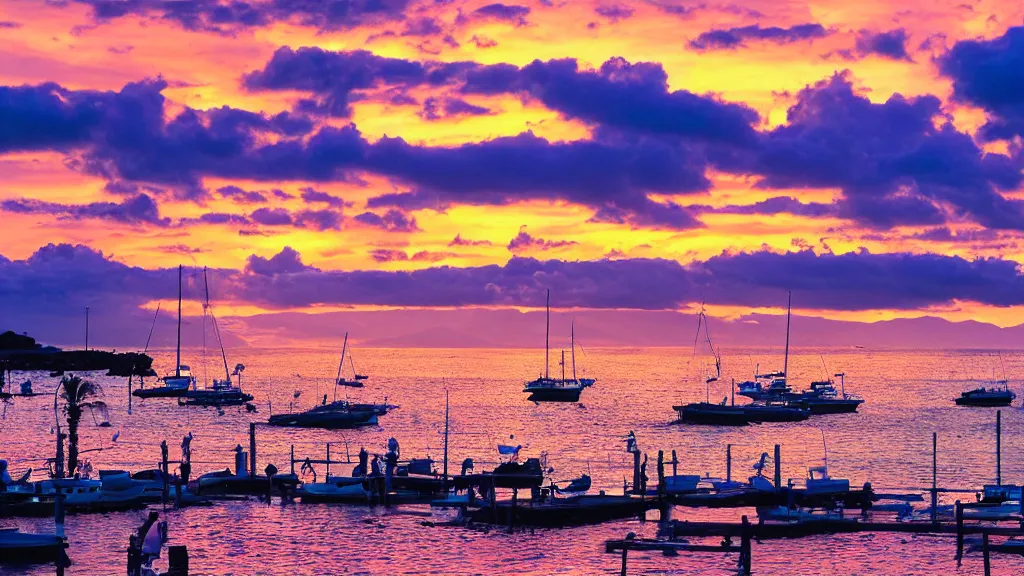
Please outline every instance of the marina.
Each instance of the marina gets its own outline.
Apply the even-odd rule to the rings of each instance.
[[[679,526],[675,538],[693,538],[687,531],[702,530],[705,536],[732,528],[720,528],[721,513],[733,518],[731,526],[740,525],[738,514],[746,514],[756,527],[760,515],[772,522],[814,523],[816,527],[790,528],[790,537],[796,534],[814,540],[821,533],[852,533],[827,522],[870,526],[870,522],[892,522],[896,510],[908,505],[923,522],[930,523],[928,488],[910,489],[919,473],[901,473],[872,462],[884,453],[849,451],[861,444],[843,431],[849,418],[851,432],[860,427],[854,422],[891,409],[874,406],[858,416],[837,415],[830,422],[826,452],[822,452],[822,432],[804,422],[768,422],[731,433],[729,427],[700,427],[705,433],[678,438],[680,428],[663,428],[670,418],[637,420],[634,452],[622,450],[622,428],[601,441],[602,450],[580,461],[578,450],[569,452],[564,447],[591,437],[592,432],[569,434],[565,439],[521,432],[511,439],[466,434],[469,421],[462,412],[476,404],[471,381],[437,378],[452,391],[454,430],[446,463],[442,457],[445,419],[443,410],[430,418],[434,425],[410,422],[409,405],[428,404],[421,385],[398,395],[404,407],[388,413],[387,420],[359,430],[318,431],[267,426],[267,415],[251,414],[243,407],[226,408],[224,415],[195,408],[171,408],[174,399],[135,399],[134,412],[129,418],[119,400],[125,397],[110,391],[126,384],[112,379],[103,391],[111,397],[113,424],[123,435],[112,446],[96,434],[101,428],[84,428],[86,443],[95,442],[105,448],[99,455],[137,454],[145,461],[160,457],[162,436],[139,426],[147,417],[172,418],[172,429],[222,431],[212,437],[202,433],[188,449],[193,455],[190,479],[182,481],[180,509],[175,511],[180,452],[170,440],[166,498],[163,496],[162,470],[131,475],[144,485],[144,503],[121,512],[69,508],[69,522],[81,526],[125,516],[126,527],[148,506],[163,511],[166,507],[170,530],[169,545],[186,543],[192,566],[202,566],[211,548],[188,546],[193,535],[181,533],[179,518],[218,515],[217,510],[242,510],[255,506],[267,511],[266,495],[270,493],[275,517],[287,516],[278,520],[299,528],[309,516],[370,514],[407,536],[441,530],[432,537],[451,538],[443,534],[482,525],[497,531],[562,530],[597,571],[607,571],[618,563],[595,553],[607,542],[638,530],[643,536],[642,546],[667,546],[658,536],[663,515]],[[995,411],[976,413],[985,433],[968,455],[949,447],[939,451],[938,459],[951,459],[950,465],[963,458],[969,469],[986,468],[975,481],[948,480],[968,491],[971,483],[987,505],[974,504],[974,493],[948,492],[940,475],[936,492],[936,516],[947,526],[957,515],[953,500],[959,498],[966,523],[1020,518],[1018,489],[994,483],[994,469],[989,462],[995,445]],[[525,402],[521,416],[558,426],[551,418],[579,421],[595,411],[615,409],[598,389],[584,410],[574,405],[552,405],[553,410],[538,412]],[[40,533],[48,518],[52,530],[53,503],[43,499],[33,511],[6,521],[16,520],[23,533]],[[670,571],[679,561],[681,574],[688,562],[683,556],[665,561],[645,559],[643,554],[629,553],[629,574],[654,568],[652,561]],[[270,410],[265,393],[289,394],[290,387],[267,387],[252,367],[248,371],[261,412]],[[385,488],[388,437],[412,444],[397,459],[390,489]],[[1024,473],[1021,463],[1001,445],[998,474],[1003,482]],[[369,448],[365,470],[375,452],[381,459],[381,479],[351,475],[361,465],[360,448]],[[754,554],[754,570],[773,572],[775,552],[759,546]],[[1012,549],[1012,542],[1004,545],[1005,534],[999,530],[988,533],[993,537],[991,553],[999,558],[997,568],[1005,555],[999,550]],[[27,402],[43,402],[29,397],[9,406],[5,425],[16,424]],[[953,558],[948,550],[929,552],[931,545],[908,549],[908,556]],[[160,440],[140,454],[141,447],[121,443],[125,435]],[[979,555],[967,529],[964,561],[970,564]],[[813,370],[814,354],[796,354],[798,370]],[[928,471],[932,454],[913,453],[909,461]],[[68,543],[68,552],[73,561],[83,544],[76,535]],[[67,573],[100,574],[78,564]],[[242,357],[244,363],[262,368],[259,357]],[[1017,414],[999,413],[1001,428],[1003,420],[1017,422]],[[613,350],[601,351],[621,363],[625,357]],[[554,569],[557,564],[538,563],[532,570]],[[124,556],[105,553],[110,560],[124,565]],[[655,388],[674,389],[674,381],[653,384]],[[943,405],[940,391],[933,391],[935,407]],[[444,508],[455,514],[444,519],[436,516]],[[920,440],[921,434],[907,430],[908,440]],[[764,453],[760,459],[749,448],[758,445]],[[470,529],[473,538],[495,538]],[[511,445],[503,457],[495,445]],[[511,454],[521,463],[502,464]],[[865,507],[869,514],[868,524],[859,517]],[[351,528],[351,537],[358,538],[358,522]],[[317,472],[315,478],[304,468],[306,462]],[[504,394],[515,395],[514,380]],[[248,532],[261,530],[255,524],[242,529]],[[1016,446],[1016,437],[999,440]],[[125,476],[106,476],[108,484]],[[446,496],[445,485],[459,491]],[[24,468],[16,463],[12,469],[15,475]],[[843,512],[824,512],[838,505]],[[84,544],[86,550],[96,550],[94,543]],[[502,418],[502,428],[515,421]],[[588,487],[580,494],[568,489]],[[288,405],[280,396],[274,404]],[[562,536],[544,536],[561,542]]]

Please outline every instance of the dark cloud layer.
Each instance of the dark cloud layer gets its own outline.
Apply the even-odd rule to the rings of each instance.
[[[892,60],[912,61],[906,47],[908,35],[904,29],[899,28],[883,32],[876,32],[863,30],[858,33],[855,46],[857,53],[861,56],[875,55]]]
[[[984,140],[1011,139],[1015,136],[1024,136],[1024,26],[1010,27],[1004,35],[990,40],[969,40],[956,43],[950,51],[939,60],[941,72],[953,80],[954,96],[957,100],[983,108],[990,114],[989,121],[981,128],[980,135]]]
[[[745,42],[751,40],[772,42],[778,44],[788,44],[804,40],[826,37],[830,32],[818,23],[798,24],[788,28],[772,27],[763,28],[758,24],[742,27],[737,27],[726,29],[715,29],[702,33],[688,44],[692,47],[699,50],[734,49],[743,46]]]
[[[231,34],[241,29],[265,26],[275,21],[289,21],[323,30],[347,29],[363,25],[404,19],[409,0],[254,0],[250,1],[230,0],[74,0],[74,2],[91,6],[95,20],[102,22],[131,15],[151,17],[173,22],[185,29],[195,31],[209,31],[225,34]]]
[[[1024,281],[1017,263],[993,258],[974,260],[938,255],[850,253],[817,255],[809,251],[780,254],[767,252],[727,253],[685,267],[674,261],[657,259],[627,259],[570,262],[514,257],[505,264],[466,268],[439,267],[413,271],[324,271],[305,265],[297,251],[287,248],[271,258],[251,256],[244,271],[215,270],[219,298],[274,309],[320,305],[442,306],[543,306],[545,289],[557,292],[560,307],[672,309],[704,299],[710,304],[745,306],[781,306],[789,289],[799,308],[835,310],[917,309],[965,300],[998,306],[1024,305]],[[127,266],[82,246],[49,245],[22,262],[0,258],[0,313],[11,307],[30,310],[53,309],[70,312],[90,303],[123,309],[157,298],[171,298],[176,288],[176,270],[145,270]],[[437,254],[409,255],[402,252],[408,260],[431,261]],[[382,252],[382,259],[403,258]]]

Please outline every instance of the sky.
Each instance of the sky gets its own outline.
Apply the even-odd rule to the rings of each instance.
[[[795,315],[841,324],[929,317],[1010,327],[1024,323],[1024,250],[1024,4],[1002,0],[891,3],[880,1],[519,1],[504,3],[433,0],[0,0],[0,326],[61,341],[87,305],[108,343],[141,340],[158,305],[165,315],[175,306],[177,265],[185,265],[185,314],[201,314],[202,267],[209,267],[211,301],[239,345],[257,340],[275,320],[293,327],[296,318],[333,318],[303,333],[335,339],[347,314],[377,314],[379,321],[403,327],[416,311],[448,322],[467,309],[502,315],[541,309],[549,289],[553,308],[569,315],[661,314],[669,325],[705,306],[710,316],[733,322],[783,313],[791,290]],[[420,343],[437,335],[424,327]]]

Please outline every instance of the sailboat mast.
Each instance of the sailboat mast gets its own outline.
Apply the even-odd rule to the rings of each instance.
[[[561,367],[562,377],[561,379],[564,384],[565,380],[565,365],[564,350],[565,349],[561,350],[561,361],[560,363]]]
[[[176,378],[181,376],[180,368],[181,364],[181,331],[182,309],[182,273],[183,267],[179,264],[178,293],[178,306],[177,329],[176,355],[175,372]]]
[[[786,337],[784,363],[783,376],[788,384],[788,361],[790,338],[791,303],[791,292],[790,290],[788,299],[787,312]]]
[[[571,325],[571,342],[572,350],[571,354],[572,368],[573,381],[578,382],[576,371],[575,356],[574,328],[574,320]]]
[[[216,318],[211,311],[210,314],[214,329],[214,333],[219,345],[226,376],[226,380],[230,382],[231,378],[230,370],[229,370],[223,343]],[[206,302],[206,308],[210,308],[210,302],[207,275],[207,268],[204,266],[204,282]],[[239,373],[239,387],[240,385],[241,376]]]
[[[444,448],[443,479],[442,493],[447,497],[448,466],[449,432],[449,398],[448,391],[446,388],[445,393],[446,398],[445,413],[445,425]]]
[[[550,323],[550,289],[548,289],[546,299],[546,324],[545,347],[545,379],[549,379],[549,345]]]
[[[347,349],[348,332],[346,332],[344,338],[343,349],[340,362],[337,376],[335,382],[336,386],[341,379],[341,376],[343,368],[345,356]]]

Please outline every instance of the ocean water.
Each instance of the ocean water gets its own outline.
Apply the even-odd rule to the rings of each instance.
[[[726,397],[728,384],[705,390],[702,371],[708,362],[688,349],[606,348],[577,353],[579,375],[598,378],[579,404],[534,404],[526,401],[521,384],[543,371],[543,350],[440,350],[356,349],[357,371],[371,376],[365,389],[347,391],[353,401],[387,401],[401,407],[380,419],[380,427],[351,431],[319,431],[258,427],[258,470],[271,462],[286,471],[291,445],[299,457],[323,458],[328,441],[335,459],[363,448],[382,454],[389,436],[400,441],[403,457],[442,456],[445,389],[450,393],[450,463],[454,473],[464,458],[473,457],[478,470],[491,468],[497,460],[496,444],[521,444],[523,457],[545,455],[557,481],[590,471],[596,489],[621,493],[624,478],[631,476],[631,461],[623,439],[632,430],[650,459],[648,474],[655,483],[657,450],[678,451],[679,473],[724,475],[726,444],[733,444],[733,477],[745,477],[760,454],[781,444],[783,478],[801,479],[827,457],[830,474],[858,486],[870,481],[878,491],[904,491],[931,485],[931,432],[938,432],[940,486],[973,489],[995,480],[995,409],[956,408],[951,399],[982,380],[1005,373],[1020,393],[1024,354],[983,351],[890,351],[855,349],[800,349],[790,354],[790,383],[799,388],[827,373],[846,372],[846,389],[867,399],[859,414],[815,417],[805,423],[761,425],[732,430],[674,425],[673,403]],[[390,510],[333,505],[268,505],[253,501],[167,512],[171,544],[188,545],[193,574],[619,574],[619,557],[604,553],[603,541],[633,532],[650,538],[657,534],[657,521],[626,520],[591,527],[513,532],[423,526],[425,507],[397,507]],[[242,386],[255,396],[259,412],[178,407],[173,399],[134,400],[129,416],[127,379],[87,374],[103,386],[112,428],[97,427],[87,412],[80,446],[97,469],[139,469],[156,467],[160,440],[168,440],[172,462],[179,457],[181,437],[192,431],[194,474],[230,468],[236,444],[248,447],[248,422],[264,422],[271,412],[307,408],[331,389],[339,357],[336,349],[228,349],[228,362],[246,364]],[[958,567],[953,537],[858,534],[754,543],[753,572],[760,575],[981,574],[981,554],[968,554]],[[72,576],[123,574],[128,536],[142,522],[145,512],[68,516]],[[13,474],[40,467],[53,450],[53,398],[19,399],[0,407],[0,457],[11,462]],[[706,554],[674,557],[635,553],[629,559],[629,574],[735,574],[736,556]],[[1003,411],[1003,482],[1024,483],[1021,400]],[[759,364],[762,370],[782,369],[779,350],[723,349],[723,381],[747,379]],[[202,381],[224,373],[219,357],[188,349],[182,356]],[[675,507],[673,519],[735,519],[754,510],[703,511]],[[0,524],[33,531],[52,531],[53,519],[1,519]],[[993,574],[1024,573],[1021,557],[994,555]],[[173,367],[173,350],[157,350],[155,366],[162,373]],[[57,379],[29,373],[39,391],[53,391]],[[0,572],[37,575],[54,573],[51,565]],[[551,372],[560,370],[552,353]]]

